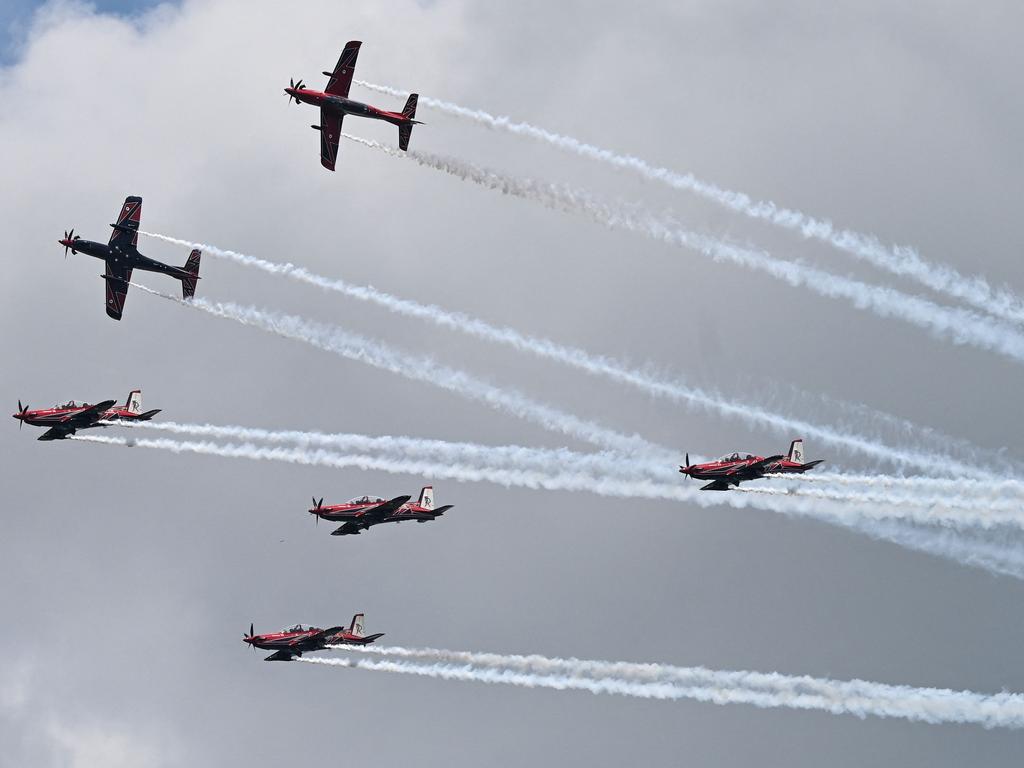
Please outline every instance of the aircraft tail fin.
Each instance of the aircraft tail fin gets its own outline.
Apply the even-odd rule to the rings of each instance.
[[[408,98],[402,112],[403,116],[411,120],[415,118],[418,99],[418,94],[412,93]]]
[[[423,509],[432,510],[434,507],[434,495],[432,486],[424,486],[421,490],[417,505]]]
[[[804,463],[803,439],[797,439],[792,441],[787,457],[789,461],[801,464]]]
[[[142,403],[141,390],[132,390],[127,397],[126,402],[125,410],[133,414],[140,414],[142,411]]]
[[[414,119],[418,100],[418,94],[412,93],[408,98],[401,114],[409,121],[398,126],[399,136],[399,148],[404,151],[407,151],[412,131],[413,125],[420,122]]]
[[[364,614],[358,612],[353,618],[349,629],[349,633],[358,637],[362,637],[364,634]]]
[[[183,268],[190,276],[186,278],[181,278],[183,298],[188,300],[194,296],[199,276],[201,253],[200,249],[194,249],[189,256]]]

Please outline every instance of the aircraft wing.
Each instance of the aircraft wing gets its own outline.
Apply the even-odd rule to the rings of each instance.
[[[77,428],[93,424],[99,420],[100,416],[112,406],[116,404],[116,400],[107,400],[96,404],[75,413],[67,415],[61,420],[61,424]]]
[[[128,196],[120,212],[116,223],[111,225],[114,229],[108,245],[119,246],[124,250],[129,246],[134,249],[137,244],[138,231],[141,219],[142,198],[137,196]]]
[[[343,115],[321,107],[320,133],[321,137],[321,164],[329,170],[334,171],[341,134]]]
[[[346,45],[332,73],[325,89],[325,93],[343,97],[348,96],[361,43],[360,41],[350,41]]]
[[[326,639],[345,630],[345,627],[340,626],[336,626],[325,629],[301,639],[301,641],[293,641],[293,644],[300,642],[304,645],[312,647],[316,647],[320,644],[326,644]]]
[[[120,321],[133,269],[130,267],[125,267],[108,260],[106,266],[104,277],[106,285],[106,311],[109,317]]]
[[[776,455],[770,456],[741,468],[744,474],[750,474],[754,476],[759,476],[759,472],[763,474],[768,466],[786,457],[782,455]]]
[[[738,482],[721,479],[717,479],[701,487],[701,490],[725,491],[730,489],[732,482]]]
[[[359,521],[371,524],[382,521],[392,514],[411,499],[411,496],[399,496],[382,503],[362,514],[357,518]]]
[[[56,426],[49,429],[37,438],[37,440],[44,441],[63,439],[74,433],[75,429],[74,427],[68,427]]]
[[[296,656],[301,656],[301,652],[295,651],[280,650],[264,658],[264,661],[291,661]]]

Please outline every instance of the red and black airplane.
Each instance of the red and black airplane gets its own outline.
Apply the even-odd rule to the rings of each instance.
[[[408,98],[402,112],[391,112],[363,103],[348,98],[361,41],[350,41],[346,45],[333,72],[323,72],[329,79],[325,90],[321,92],[305,87],[301,79],[297,83],[290,79],[290,86],[283,91],[289,96],[289,103],[293,99],[320,107],[320,124],[310,126],[321,133],[321,163],[328,170],[334,171],[344,116],[351,115],[387,121],[399,127],[399,149],[407,151],[413,125],[423,123],[414,119],[419,94],[412,93]]]
[[[75,235],[73,229],[58,242],[65,247],[65,254],[81,252],[105,261],[106,269],[102,276],[106,283],[106,313],[113,319],[120,320],[133,269],[162,273],[181,280],[183,297],[187,299],[194,295],[199,274],[201,251],[197,249],[192,251],[183,267],[171,266],[144,256],[137,250],[137,240],[141,217],[142,197],[128,196],[115,223],[110,225],[114,229],[108,244],[85,240]]]
[[[805,473],[825,460],[817,460],[804,463],[803,443],[802,439],[793,440],[788,454],[763,457],[743,452],[735,452],[711,462],[691,465],[687,453],[685,466],[680,466],[680,472],[692,478],[712,481],[700,489],[724,491],[743,482],[761,478],[768,474]]]
[[[23,424],[27,423],[33,426],[45,426],[50,428],[36,439],[44,441],[67,438],[75,434],[76,430],[100,426],[108,426],[102,422],[125,421],[147,421],[160,412],[159,408],[142,413],[141,390],[134,390],[128,396],[125,405],[115,405],[116,400],[107,400],[93,405],[71,401],[51,408],[32,410],[18,402],[18,412],[12,416]]]
[[[331,645],[368,645],[385,634],[364,635],[363,613],[355,614],[349,628],[339,626],[323,629],[299,624],[279,632],[256,635],[252,623],[248,634],[243,634],[243,641],[253,648],[276,651],[263,660],[268,661],[289,661],[307,652],[322,650]]]
[[[317,500],[314,496],[312,508],[308,512],[315,515],[317,522],[321,518],[331,521],[345,523],[331,533],[337,536],[358,534],[377,524],[414,520],[423,523],[436,519],[455,505],[450,505],[434,508],[433,486],[427,486],[422,489],[417,503],[409,503],[412,496],[400,496],[387,500],[374,496],[364,496],[353,499],[342,504],[323,506],[323,498]]]

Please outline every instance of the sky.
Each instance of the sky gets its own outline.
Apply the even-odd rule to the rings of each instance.
[[[10,31],[0,61],[0,143],[7,181],[0,189],[6,250],[0,307],[4,394],[10,407],[123,397],[136,387],[160,419],[590,450],[589,446],[433,387],[132,291],[119,324],[104,315],[101,264],[56,244],[65,229],[101,240],[126,195],[143,196],[142,228],[283,261],[568,343],[815,422],[861,425],[880,410],[1021,462],[1015,393],[1024,381],[1022,364],[729,264],[509,196],[346,142],[333,175],[320,167],[313,108],[289,104],[281,89],[294,77],[318,87],[348,39],[364,40],[355,76],[514,117],[918,249],[924,257],[1020,290],[1024,234],[1016,225],[1022,169],[1019,4],[812,2],[521,3],[188,1],[172,4],[11,4],[0,20]],[[0,766],[267,766],[302,760],[388,765],[675,765],[900,766],[1018,765],[1024,739],[1019,731],[535,690],[262,661],[240,641],[250,622],[264,632],[299,622],[331,626],[365,611],[368,630],[397,645],[698,665],[993,692],[1024,690],[1022,582],[872,539],[852,531],[760,510],[527,489],[353,469],[342,470],[65,442],[43,443],[11,422],[0,436],[6,533],[0,540]],[[675,406],[583,374],[204,255],[198,295],[307,316],[392,343],[680,453],[783,452],[791,437]],[[826,247],[553,148],[420,108],[411,148],[589,190],[595,196],[669,214],[689,228],[858,279],[922,294],[923,290]],[[450,512],[429,526],[382,526],[361,537],[332,537],[306,513],[310,498],[413,494],[430,482]],[[807,442],[807,455],[841,471],[874,471],[878,464]],[[349,118],[346,131],[395,146],[394,126]],[[146,255],[181,265],[188,249],[140,237]],[[354,85],[351,96],[390,110],[402,102]],[[142,284],[176,293],[171,280],[146,274]]]

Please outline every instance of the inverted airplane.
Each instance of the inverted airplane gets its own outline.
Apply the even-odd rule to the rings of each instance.
[[[803,443],[802,439],[793,440],[788,454],[763,457],[743,452],[735,452],[711,462],[691,465],[687,453],[685,466],[680,466],[680,472],[692,478],[712,481],[700,489],[723,491],[747,481],[761,478],[769,474],[805,473],[825,460],[817,460],[804,463]]]
[[[116,400],[107,400],[92,405],[73,401],[44,409],[30,410],[28,406],[18,403],[18,413],[13,415],[22,425],[27,423],[33,426],[47,426],[48,430],[36,439],[44,441],[69,438],[80,429],[108,426],[104,422],[131,421],[147,421],[160,412],[160,408],[143,412],[142,407],[141,390],[134,390],[128,396],[125,405],[115,405]]]
[[[252,623],[248,634],[243,634],[243,641],[253,648],[276,651],[263,660],[268,661],[289,661],[307,652],[322,650],[331,645],[367,645],[382,637],[384,633],[364,635],[364,614],[360,613],[354,616],[349,627],[337,626],[325,629],[299,624],[278,632],[255,635]]]
[[[329,79],[324,92],[306,88],[301,79],[296,83],[293,79],[284,92],[298,103],[303,102],[320,107],[320,124],[310,126],[321,133],[321,164],[329,170],[334,171],[344,116],[351,115],[386,121],[397,126],[399,133],[399,149],[407,151],[413,125],[423,123],[414,119],[419,95],[414,93],[408,97],[402,112],[392,112],[349,99],[348,96],[361,43],[360,41],[350,41],[346,45],[333,72],[323,72]]]
[[[106,311],[108,316],[120,321],[133,269],[162,273],[181,281],[183,297],[187,299],[194,295],[199,275],[201,251],[197,249],[193,250],[183,267],[171,266],[144,256],[137,250],[137,240],[141,217],[142,197],[128,196],[115,223],[110,225],[114,229],[108,244],[85,240],[75,235],[73,229],[58,242],[65,247],[65,256],[69,250],[75,254],[81,252],[104,261],[106,268],[103,275],[106,285]]]
[[[410,504],[411,496],[399,496],[388,500],[375,496],[364,496],[352,499],[342,504],[323,506],[323,499],[313,499],[313,506],[308,512],[316,516],[317,521],[321,518],[331,521],[345,523],[333,531],[331,535],[355,535],[377,524],[415,520],[421,523],[432,521],[454,506],[448,505],[434,508],[433,486],[427,486],[422,488],[418,501]]]

